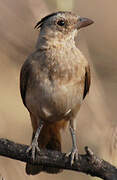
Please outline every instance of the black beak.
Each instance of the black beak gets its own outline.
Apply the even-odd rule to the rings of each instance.
[[[79,17],[78,20],[77,29],[79,29],[85,27],[94,23],[94,21],[90,20],[92,19],[81,17]]]

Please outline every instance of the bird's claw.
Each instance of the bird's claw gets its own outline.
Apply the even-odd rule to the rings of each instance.
[[[38,152],[39,154],[40,150],[38,146],[38,142],[36,141],[32,142],[32,143],[28,148],[26,151],[28,154],[31,150],[31,155],[33,162],[35,160],[36,152]]]
[[[66,154],[66,157],[70,157],[70,161],[71,165],[72,166],[75,160],[78,160],[78,149],[76,148],[74,149],[72,149],[72,151]]]

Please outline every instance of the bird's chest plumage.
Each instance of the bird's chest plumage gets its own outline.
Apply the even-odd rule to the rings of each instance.
[[[56,117],[62,114],[66,114],[69,110],[74,108],[77,104],[81,104],[83,95],[84,83],[84,73],[85,75],[84,66],[81,62],[76,59],[77,57],[71,53],[72,54],[64,55],[61,51],[61,56],[56,54],[56,56],[52,55],[50,61],[45,62],[43,68],[39,65],[41,64],[37,65],[36,64],[37,72],[35,71],[33,75],[35,79],[35,84],[30,89],[28,93],[27,94],[27,102],[30,109],[36,111],[35,113],[36,113],[43,117],[44,118],[52,117]]]

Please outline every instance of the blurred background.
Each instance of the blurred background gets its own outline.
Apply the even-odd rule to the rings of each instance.
[[[89,95],[86,98],[78,115],[77,136],[78,145],[80,153],[84,153],[84,146],[89,146],[99,157],[101,157],[117,166],[117,123],[116,119],[117,97],[116,93],[117,91],[117,59],[116,61],[117,53],[117,34],[116,36],[117,28],[117,13],[116,9],[117,5],[117,1],[113,0],[112,2],[108,0],[104,0],[100,2],[97,0],[66,0],[68,1],[58,0],[14,0],[11,1],[7,0],[0,0],[0,102],[0,137],[9,139],[21,143],[30,144],[32,131],[31,124],[28,112],[24,106],[21,99],[19,89],[19,76],[21,67],[27,56],[34,50],[38,36],[38,31],[34,30],[34,27],[37,21],[44,16],[54,11],[63,10],[69,10],[75,12],[81,16],[88,17],[95,21],[95,24],[83,29],[78,35],[76,39],[76,44],[86,56],[91,66],[92,78],[92,83]],[[30,180],[46,180],[44,179],[69,180],[74,179],[87,180],[96,179],[81,173],[69,171],[64,171],[63,173],[56,175],[50,175],[42,173],[36,176],[27,176],[25,172],[25,163],[5,158],[1,156],[0,159],[0,174],[7,180]],[[68,129],[66,132],[61,134],[64,139],[63,151],[68,152],[71,148],[71,140]],[[69,141],[67,137],[69,136]]]

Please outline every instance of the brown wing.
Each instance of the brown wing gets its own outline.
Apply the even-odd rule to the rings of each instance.
[[[31,68],[30,64],[27,60],[23,65],[21,69],[20,76],[20,91],[23,102],[26,107],[25,97],[27,88],[27,85],[30,73],[31,69]]]
[[[85,81],[84,88],[83,99],[84,99],[86,95],[89,91],[91,80],[90,71],[90,67],[88,65],[85,69]]]

